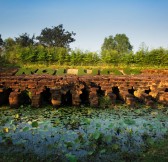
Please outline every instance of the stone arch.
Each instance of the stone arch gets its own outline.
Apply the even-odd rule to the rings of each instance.
[[[105,96],[105,90],[103,90],[102,91],[101,86],[98,86],[97,94],[99,98],[100,97]]]
[[[65,94],[61,94],[61,105],[64,106],[72,106],[72,95],[69,89]]]
[[[41,105],[45,105],[43,106],[47,105],[51,105],[51,95],[50,88],[45,87],[43,91],[42,93],[41,91],[40,97],[40,101]]]
[[[128,93],[134,96],[134,92],[136,91],[133,87],[130,89],[128,89]]]
[[[89,105],[90,104],[89,99],[89,92],[86,87],[82,89],[82,94],[80,94],[81,104],[82,105]]]
[[[4,89],[3,92],[0,93],[0,105],[9,105],[9,96],[12,91],[12,89],[10,88],[6,88],[8,89]]]
[[[21,93],[19,95],[19,99],[20,105],[31,105],[31,93],[27,90],[23,90],[25,91],[21,91]]]
[[[148,90],[147,88],[144,92],[144,93],[149,94],[151,91],[150,87]]]
[[[119,86],[116,86],[112,87],[112,94],[113,92],[116,96],[116,100],[121,100],[120,91],[118,87]]]

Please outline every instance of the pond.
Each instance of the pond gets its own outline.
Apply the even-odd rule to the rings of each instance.
[[[168,132],[168,108],[156,109],[144,108],[142,107],[138,109],[132,109],[122,105],[117,107],[117,109],[102,109],[86,107],[74,108],[76,107],[68,107],[56,109],[51,107],[40,108],[36,109],[22,106],[18,109],[11,109],[8,107],[0,107],[0,153],[26,153],[27,155],[32,153],[36,155],[41,159],[56,157],[62,161],[112,161],[110,160],[117,161],[129,158],[138,158],[139,155],[146,150],[148,146],[158,140],[163,139]]]

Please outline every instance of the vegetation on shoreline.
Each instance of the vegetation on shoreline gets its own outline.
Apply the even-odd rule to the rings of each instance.
[[[45,66],[52,66],[50,65],[63,66],[96,66],[105,67],[109,66],[118,67],[145,67],[164,68],[168,68],[168,50],[161,47],[156,49],[148,50],[148,48],[143,42],[138,51],[134,53],[133,50],[132,52],[133,47],[129,41],[129,38],[124,34],[117,34],[113,37],[112,35],[104,39],[100,52],[83,51],[79,49],[73,50],[69,48],[71,43],[75,41],[73,37],[76,33],[65,31],[62,24],[57,26],[50,28],[46,28],[42,30],[40,35],[36,37],[34,36],[30,37],[27,33],[25,33],[15,38],[8,38],[3,41],[0,34],[0,63],[3,64],[9,63],[18,65],[23,66],[27,65],[27,66],[39,64]]]

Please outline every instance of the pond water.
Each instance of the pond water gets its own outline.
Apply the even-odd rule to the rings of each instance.
[[[77,159],[81,161],[92,161],[93,156],[95,161],[109,161],[112,159],[117,160],[121,160],[125,157],[130,156],[137,156],[143,152],[149,145],[158,140],[163,138],[168,132],[168,109],[164,108],[160,110],[156,109],[147,109],[143,108],[139,109],[132,109],[122,106],[121,108],[113,109],[95,109],[87,107],[82,107],[78,108],[70,107],[55,109],[50,107],[35,109],[28,107],[22,107],[19,109],[13,109],[2,107],[0,110],[0,153],[7,152],[15,152],[32,153],[32,152],[42,158],[55,156],[59,156],[59,158],[66,161],[68,159],[71,161]]]

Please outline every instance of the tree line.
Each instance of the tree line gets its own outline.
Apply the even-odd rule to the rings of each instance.
[[[70,43],[75,41],[74,37],[77,33],[67,31],[64,29],[62,24],[60,25],[49,28],[42,29],[40,35],[36,37],[34,35],[32,36],[26,33],[24,33],[14,38],[8,38],[3,40],[0,34],[0,59],[5,60],[9,62],[18,64],[35,63],[49,64],[68,65],[96,65],[100,64],[117,66],[122,64],[123,65],[136,65],[143,66],[147,65],[152,66],[168,66],[168,49],[160,48],[149,50],[147,46],[143,43],[140,47],[138,51],[135,53],[132,51],[133,47],[130,42],[128,37],[124,34],[116,34],[114,37],[111,35],[105,38],[102,45],[100,53],[87,51],[82,51],[78,49],[74,50],[70,49]]]

